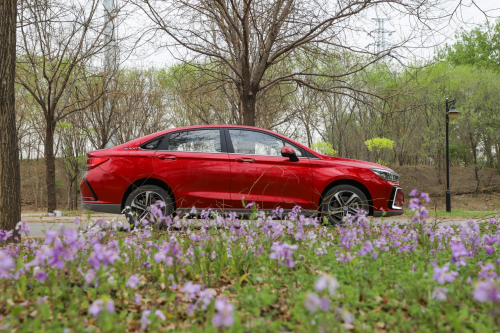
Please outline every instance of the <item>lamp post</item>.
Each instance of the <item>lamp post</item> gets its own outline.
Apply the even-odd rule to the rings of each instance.
[[[455,99],[450,101],[446,100],[446,168],[447,178],[446,201],[446,212],[451,212],[451,201],[450,182],[449,159],[449,123],[450,119],[452,120],[456,119],[459,115],[459,111],[456,110],[454,105],[456,100]]]

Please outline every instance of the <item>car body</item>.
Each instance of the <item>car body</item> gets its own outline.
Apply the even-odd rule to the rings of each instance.
[[[88,153],[88,169],[80,185],[83,209],[120,214],[132,192],[142,186],[155,186],[163,189],[172,199],[175,210],[192,208],[205,209],[209,208],[240,212],[248,203],[255,202],[261,209],[270,210],[278,207],[288,210],[298,205],[306,212],[318,212],[325,200],[325,194],[341,185],[355,187],[359,196],[365,199],[370,216],[398,215],[403,213],[404,195],[397,176],[392,170],[384,166],[368,162],[322,155],[301,144],[274,132],[254,127],[230,125],[208,125],[170,129],[142,137],[118,146]]]

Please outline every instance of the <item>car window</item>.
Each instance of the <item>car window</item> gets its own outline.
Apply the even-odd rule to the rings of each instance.
[[[162,136],[158,138],[157,138],[142,145],[141,148],[145,150],[158,150],[164,137]]]
[[[217,129],[211,130],[196,130],[175,132],[170,135],[168,141],[168,150],[173,151],[198,152],[221,152],[220,130]]]
[[[284,141],[282,139],[261,132],[245,130],[229,130],[230,135],[234,150],[235,153],[240,154],[262,155],[275,156],[281,156],[281,149],[284,145]],[[299,151],[296,147],[289,145],[297,152],[297,156],[301,156]]]

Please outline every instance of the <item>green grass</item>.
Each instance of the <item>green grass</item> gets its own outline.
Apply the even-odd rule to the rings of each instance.
[[[372,224],[364,218],[342,227],[312,226],[309,219],[293,219],[286,222],[267,220],[241,221],[219,217],[205,222],[213,225],[200,232],[192,221],[187,221],[167,231],[140,230],[136,233],[116,233],[109,230],[88,232],[82,236],[67,234],[59,242],[36,240],[37,247],[29,240],[0,248],[2,262],[0,284],[0,331],[33,332],[78,332],[172,331],[177,332],[383,332],[493,332],[500,323],[499,309],[494,303],[475,300],[474,293],[478,283],[487,279],[484,274],[500,274],[499,245],[484,242],[500,236],[500,222],[448,227],[438,230],[423,230],[423,224],[414,223],[398,226]],[[229,327],[216,327],[213,321],[218,312],[215,306],[215,299],[225,299],[235,309],[228,314],[235,319]],[[473,256],[464,255],[464,266],[452,263],[451,241],[460,241]],[[203,308],[199,292],[189,293],[182,289],[192,283],[214,296]],[[447,267],[453,275],[452,281],[440,282],[433,277],[438,268]],[[109,302],[115,304],[112,312],[105,309],[97,316],[90,314],[92,304]],[[317,282],[326,275],[338,282],[337,290],[319,288]],[[328,302],[328,308],[310,308],[311,297]],[[276,254],[285,243],[290,244],[288,255],[276,261]],[[29,264],[38,257],[36,266],[48,275],[43,280],[37,279],[35,266]],[[446,288],[446,300],[437,300],[433,294],[442,287]],[[136,275],[138,283],[130,286],[131,275]],[[492,270],[480,272],[486,264],[491,264]],[[491,277],[491,282],[499,288],[498,282]],[[57,265],[58,260],[63,260],[64,266]],[[295,261],[292,266],[285,258]],[[161,310],[162,316],[154,314]]]
[[[439,217],[468,218],[472,218],[476,220],[479,220],[500,215],[500,211],[473,211],[461,209],[452,209],[451,213],[444,210],[429,210],[429,215],[432,219],[432,217]],[[412,211],[408,209],[405,209],[405,214],[411,216]]]

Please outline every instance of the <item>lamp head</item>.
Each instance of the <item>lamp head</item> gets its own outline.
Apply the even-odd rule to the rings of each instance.
[[[453,104],[447,112],[447,114],[450,120],[454,120],[454,119],[458,118],[458,117],[460,113],[458,110],[456,110],[454,105]]]

